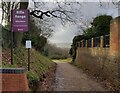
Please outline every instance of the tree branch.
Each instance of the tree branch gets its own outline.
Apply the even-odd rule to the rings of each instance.
[[[68,11],[57,10],[42,12],[44,11],[39,10],[35,10],[31,12],[30,11],[30,15],[34,15],[33,16],[38,18],[43,19],[43,17],[44,15],[48,17],[52,16],[58,18],[66,20],[71,22],[75,22],[72,20],[73,19],[69,17],[71,16],[68,16],[66,12],[72,13],[74,12]],[[56,12],[62,13],[59,15],[61,15],[61,16],[56,15],[53,13],[57,13]],[[66,16],[64,17],[62,17],[62,16],[63,13],[63,16]]]

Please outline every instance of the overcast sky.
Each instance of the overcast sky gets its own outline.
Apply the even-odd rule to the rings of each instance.
[[[81,1],[81,5],[80,6],[73,3],[72,8],[69,8],[68,6],[68,10],[75,11],[76,9],[76,13],[73,15],[74,17],[73,19],[77,20],[77,24],[81,25],[81,21],[78,19],[82,18],[82,21],[85,21],[92,22],[92,19],[96,17],[98,15],[103,14],[107,14],[113,16],[113,18],[117,17],[118,15],[118,9],[114,7],[111,3],[106,2],[106,3],[104,2],[102,7],[100,7],[100,3],[96,0],[95,1],[97,2],[92,2],[95,0],[87,0],[87,1],[83,3],[82,1],[85,1],[83,0],[75,0],[80,2]],[[56,19],[51,21],[54,26],[54,33],[52,37],[48,40],[52,43],[72,43],[72,40],[74,36],[79,34],[81,34],[77,32],[80,31],[82,34],[82,31],[79,27],[78,29],[78,25],[73,24],[69,23],[64,24],[64,27],[61,23],[60,20],[59,20]],[[53,3],[52,0],[43,0],[44,2],[47,1],[46,6],[44,4],[44,7],[39,7],[39,9],[44,11],[46,10],[55,8],[57,4]],[[29,7],[32,8],[33,8],[33,3],[31,2]],[[40,2],[39,0],[37,1]],[[66,0],[69,1],[71,0]],[[63,1],[65,0],[61,0]],[[101,0],[103,1],[105,0]],[[109,3],[109,7],[108,5]]]
[[[82,33],[82,30],[77,28],[77,26],[72,24],[71,26],[71,24],[67,24],[63,27],[58,21],[58,23],[56,22],[55,28],[55,32],[51,38],[50,39],[49,38],[50,42],[55,43],[72,43],[72,41],[73,37],[77,34],[79,34],[78,31],[81,31]],[[99,7],[98,4],[100,3],[95,3],[91,2],[93,3],[87,3],[82,5],[81,10],[81,14],[82,12],[83,18],[84,20],[88,20],[89,22],[93,21],[91,20],[98,15],[103,14],[107,14],[113,16],[114,18],[118,16],[118,10],[112,6],[106,7]],[[80,14],[76,14],[76,16],[80,17],[81,16],[77,16]]]
[[[82,22],[78,19],[82,18],[82,21],[87,21],[88,23],[92,22],[92,19],[99,15],[104,14],[110,15],[114,18],[118,16],[118,9],[113,6],[112,3],[110,3],[106,2],[102,3],[102,7],[100,7],[100,3],[98,1],[96,2],[91,2],[93,1],[92,0],[88,0],[85,2],[84,3],[80,0],[81,1],[81,5],[80,6],[73,3],[71,10],[71,11],[75,11],[76,10],[75,14],[72,16],[74,16],[73,20],[74,18],[77,22],[77,24],[81,25]],[[64,27],[60,22],[60,20],[56,19],[58,20],[54,20],[53,18],[52,22],[54,25],[54,33],[52,37],[48,39],[50,40],[49,41],[52,43],[72,43],[72,40],[74,36],[82,33],[82,31],[79,27],[78,29],[79,26],[74,24],[68,23],[64,24]],[[55,8],[57,4],[51,2],[50,4],[50,2],[48,3],[47,1],[46,6],[42,7],[39,8],[44,11],[47,9],[51,9]],[[68,9],[69,10],[70,10],[69,6]],[[92,1],[90,2],[88,1]],[[31,4],[32,6],[32,3]]]

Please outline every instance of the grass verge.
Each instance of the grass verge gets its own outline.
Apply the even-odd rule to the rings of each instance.
[[[17,68],[21,67],[26,68],[26,72],[28,80],[29,80],[29,84],[31,88],[35,86],[37,83],[37,82],[41,80],[43,75],[44,74],[49,71],[49,69],[53,66],[55,66],[55,63],[50,59],[44,56],[34,49],[32,47],[30,50],[30,71],[27,71],[27,66],[28,58],[27,53],[28,53],[26,48],[24,47],[23,47],[19,50],[14,51],[13,65],[10,64],[10,49],[3,49],[2,54],[2,67],[5,68]]]
[[[72,62],[72,58],[68,58],[66,59],[53,59],[54,62]]]

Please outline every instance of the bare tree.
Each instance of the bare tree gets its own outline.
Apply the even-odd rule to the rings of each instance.
[[[7,23],[9,31],[10,29],[11,22],[10,24],[11,20],[10,21],[11,18],[11,10],[16,9],[27,9],[29,2],[28,1],[24,2],[15,2],[9,1],[11,2],[5,2],[2,0],[2,21],[4,18]],[[14,36],[15,40],[14,38],[15,41],[15,45],[18,49],[21,45],[22,35],[22,33],[18,32],[19,33],[14,33],[15,38]]]
[[[6,22],[9,22],[6,24],[10,24],[11,10],[13,9],[17,9],[19,7],[20,3],[21,2],[5,2],[2,0],[2,18],[1,25],[3,21],[3,19],[6,19]]]
[[[32,19],[34,20],[36,25],[39,30],[38,32],[40,36],[43,36],[47,38],[51,37],[54,31],[53,30],[54,24],[51,24],[50,20],[49,20],[46,18],[42,20],[34,18]]]
[[[33,0],[31,0],[35,3],[34,4],[35,9],[33,10],[31,10],[30,14],[35,17],[38,18],[43,19],[44,15],[45,16],[49,17],[54,18],[52,17],[57,18],[61,20],[62,23],[63,21],[63,23],[67,21],[67,22],[71,22],[76,23],[76,21],[74,19],[75,16],[72,14],[75,14],[76,11],[73,11],[73,10],[75,8],[72,7],[72,6],[73,1],[72,3],[70,2],[59,2],[55,1],[57,2],[53,5],[57,6],[52,9],[46,9],[46,11],[42,11],[39,7],[43,6],[44,8],[43,4],[44,5],[46,4],[42,2],[36,2]],[[73,3],[78,5],[81,6],[80,2],[75,2]],[[73,9],[72,9],[70,9],[70,6],[72,8],[73,8]]]
[[[89,26],[86,20],[85,22],[82,17],[83,16],[80,10],[82,6],[83,5],[79,2],[59,2],[56,0],[55,4],[54,2],[55,7],[51,9],[42,10],[41,8],[43,8],[45,4],[45,2],[37,2],[34,0],[32,0],[34,4],[34,8],[30,10],[30,15],[35,17],[36,18],[40,19],[40,22],[38,23],[44,23],[44,25],[39,26],[42,27],[44,26],[44,29],[42,28],[44,30],[46,30],[40,34],[42,35],[45,34],[49,32],[49,33],[53,32],[52,29],[50,29],[48,30],[46,26],[48,26],[49,29],[50,27],[50,25],[45,24],[48,22],[42,22],[47,18],[54,19],[52,18],[60,19],[62,24],[64,25],[64,23],[70,22],[75,24],[76,25],[80,25],[80,28],[83,29],[84,29],[84,28]],[[2,1],[3,19],[5,17],[5,13],[8,20],[6,21],[10,22],[10,15],[11,13],[10,14],[11,9],[17,9],[15,8],[22,9],[27,9],[28,7],[29,2],[28,1],[24,2],[6,2]],[[22,37],[22,33],[15,33],[16,38],[20,38]],[[16,39],[16,41],[19,41],[19,43],[15,45],[19,45],[16,47],[19,47],[20,46],[20,41],[22,40]],[[120,3],[113,2],[114,5],[118,5]],[[82,16],[78,18],[79,17],[75,15],[78,14]],[[81,22],[83,24],[78,24]],[[47,37],[48,37],[51,35],[49,34]],[[101,5],[101,2],[100,3]]]

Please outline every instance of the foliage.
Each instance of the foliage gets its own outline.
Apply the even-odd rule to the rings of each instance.
[[[28,5],[29,2],[17,2],[19,1],[15,2],[6,2],[2,0],[1,5],[2,3],[2,21],[5,20],[6,21],[6,25],[9,25],[8,32],[10,29],[11,21],[11,10],[16,9],[27,9]],[[18,33],[14,33],[14,44],[15,46],[14,47],[18,49],[19,48],[21,47],[22,35],[24,33],[16,32]],[[9,36],[11,35],[9,32],[6,33],[10,35]]]
[[[53,59],[54,62],[72,62],[72,58],[68,58],[66,59]]]
[[[41,52],[45,51],[44,50],[44,47],[47,42],[47,39],[45,37],[41,36],[37,35],[39,34],[34,34],[30,33],[29,41],[30,39],[32,42],[32,47],[33,47],[37,50]],[[23,40],[23,44],[25,44],[25,41],[29,39],[27,39],[27,34],[24,34]]]
[[[71,50],[70,48],[69,53],[72,57],[73,61],[73,63],[76,57],[76,48],[77,50],[76,42],[77,42],[85,38],[85,36],[83,35],[77,35],[79,36],[75,36],[73,39],[73,42],[71,46]]]
[[[91,28],[86,29],[85,33],[83,34],[87,37],[84,39],[89,39],[90,38],[104,35],[108,35],[110,31],[110,21],[112,20],[112,16],[106,15],[101,15],[99,16],[98,16],[94,18],[92,23],[90,24],[92,25]]]
[[[3,27],[3,25],[1,31],[2,29],[1,33],[2,31],[2,38],[1,36],[2,40],[2,46],[5,47],[9,47],[10,45],[10,30],[6,29],[9,28],[7,26]]]
[[[69,50],[68,48],[62,48],[55,46],[57,45],[50,44],[46,44],[46,45],[44,49],[44,54],[50,58],[53,59],[64,59],[69,58],[69,52],[68,54]]]
[[[30,31],[26,33],[23,34],[22,43],[25,44],[26,40],[31,40],[32,42],[32,46],[37,50],[41,52],[45,51],[44,50],[44,47],[47,42],[47,38],[42,35],[40,35],[41,33],[41,29],[37,29],[39,28],[35,25],[35,22],[31,16],[30,21],[31,21],[30,24]]]
[[[62,55],[58,54],[57,55],[53,55],[49,57],[52,59],[66,59],[68,58]]]
[[[27,77],[29,81],[31,87],[41,79],[43,74],[45,74],[49,69],[50,68],[55,65],[52,61],[44,56],[34,49],[30,49],[30,56],[31,54],[30,59],[30,71],[28,71],[27,72]],[[12,65],[7,62],[5,57],[3,55],[2,60],[2,64],[3,62],[2,66],[3,68],[14,67],[21,67],[26,68],[27,71],[27,68],[27,64],[28,58],[27,54],[28,52],[26,48],[22,47],[20,50],[14,51],[14,59],[13,57],[14,62],[13,60],[14,65]],[[6,50],[8,54],[8,51],[11,51],[8,49]],[[8,60],[10,56],[7,56]]]
[[[2,13],[3,11],[2,16],[2,21],[4,20],[6,21],[6,25],[9,25],[9,27],[7,31],[6,29],[4,34],[3,32],[4,35],[2,36],[6,36],[5,37],[4,41],[5,39],[4,45],[8,47],[10,44],[9,44],[10,38],[6,38],[6,37],[10,37],[11,35],[10,31],[9,30],[10,30],[11,20],[10,21],[11,15],[11,10],[16,9],[27,9],[29,2],[6,2],[2,1]],[[38,37],[34,38],[35,40],[38,39],[37,41],[33,41],[34,44],[35,42],[34,46],[36,46],[38,50],[43,50],[43,47],[47,41],[47,38],[43,36],[41,37],[39,37],[42,31],[41,30],[41,26],[38,26],[42,24],[44,25],[46,24],[43,24],[44,22],[35,23],[35,20],[32,19],[30,15],[30,32],[32,31],[33,33],[33,31],[37,32],[34,37],[36,36]],[[16,33],[15,32],[13,36],[14,40],[14,48],[20,49],[19,48],[21,47],[22,43],[22,38],[26,35],[22,35],[25,33],[19,32]],[[52,32],[53,32],[52,28],[51,30],[49,25],[48,27],[43,26],[44,31],[44,35],[47,35],[47,37],[50,37]],[[42,39],[41,42],[37,42],[41,39]],[[25,37],[28,39],[31,39],[27,37],[29,36]],[[7,43],[8,45],[6,45]],[[37,43],[37,47],[36,45]],[[39,43],[39,47],[38,45]],[[32,36],[32,33],[31,34]]]
[[[82,35],[75,36],[73,39],[73,43],[72,43],[70,51],[69,49],[69,53],[73,58],[73,62],[75,60],[76,56],[76,51],[77,45],[76,47],[76,42],[80,41],[84,39],[86,40],[91,38],[94,37],[101,36],[102,35],[106,35],[110,33],[110,21],[112,20],[112,16],[106,15],[101,15],[99,16],[98,16],[94,18],[92,23],[91,24],[92,26],[91,27],[86,29]]]

